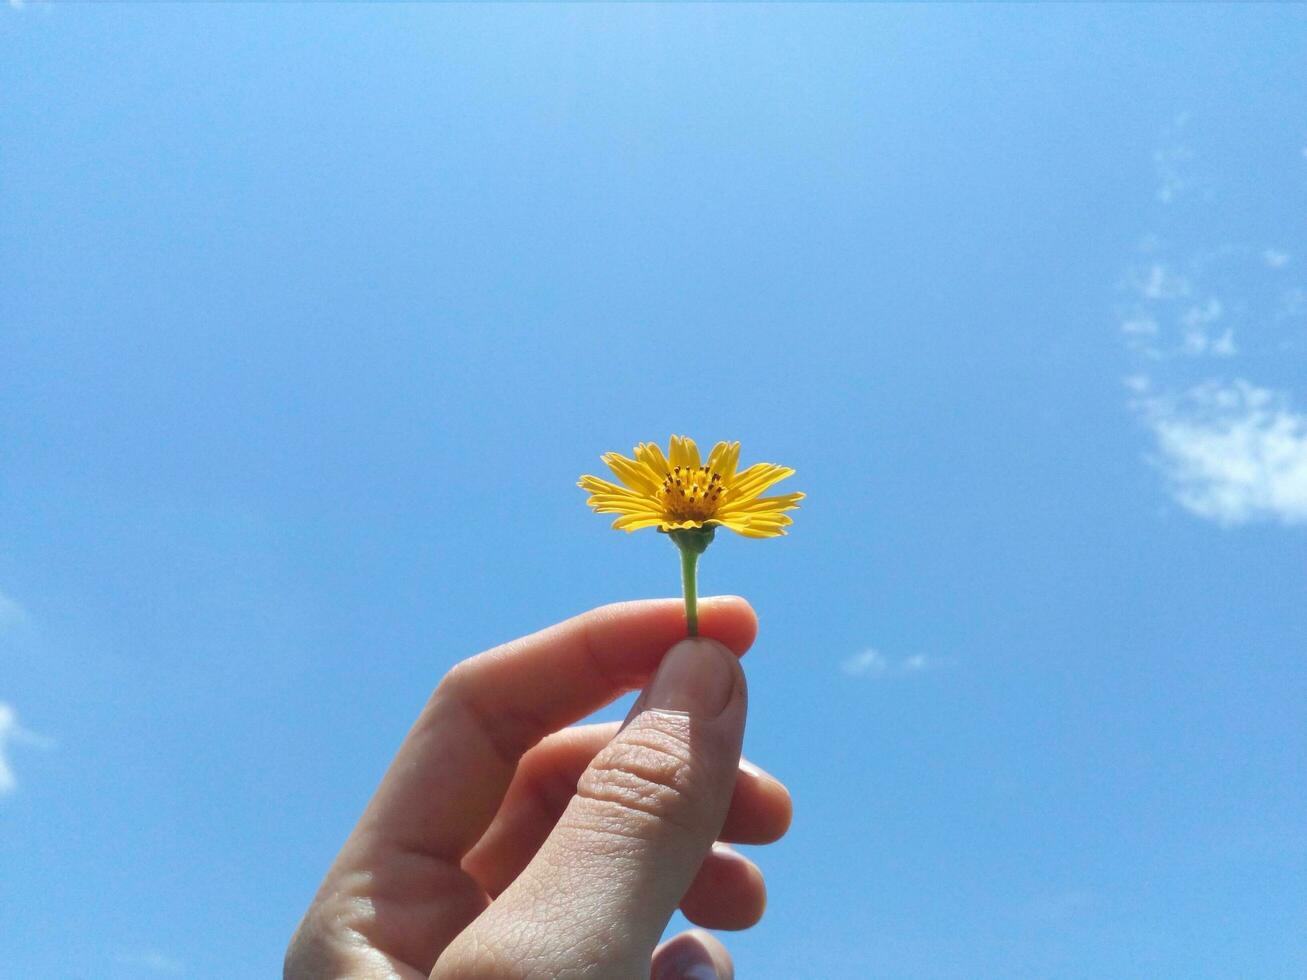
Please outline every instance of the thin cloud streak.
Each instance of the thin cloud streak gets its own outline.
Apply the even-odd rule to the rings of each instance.
[[[15,600],[0,591],[0,631],[24,625],[28,622],[28,616],[25,609]]]
[[[149,948],[138,951],[117,956],[115,961],[120,965],[145,970],[162,975],[179,976],[185,974],[185,964],[180,960],[154,948]]]
[[[930,657],[924,654],[916,654],[896,659],[892,659],[874,648],[869,648],[845,659],[839,668],[846,676],[876,678],[915,674],[941,666],[943,662],[940,658]]]
[[[8,703],[0,702],[0,796],[9,795],[18,788],[18,780],[9,758],[9,746],[16,744],[20,744],[39,749],[51,749],[54,744],[53,740],[37,734],[26,729],[20,724],[15,709]]]

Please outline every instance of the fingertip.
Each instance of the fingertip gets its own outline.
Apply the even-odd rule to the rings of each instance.
[[[762,919],[767,904],[766,885],[762,872],[752,861],[720,842],[714,845],[680,904],[680,909],[690,922],[706,928],[734,931],[750,928]]]
[[[733,964],[729,953],[720,941],[703,929],[694,929],[680,934],[658,947],[654,954],[652,965],[651,980],[734,980]]]
[[[700,633],[722,643],[738,656],[743,656],[753,644],[758,630],[758,620],[756,612],[748,601],[742,597],[734,595],[719,595],[700,598],[698,603]]]
[[[769,784],[775,788],[775,807],[774,812],[776,816],[775,830],[777,839],[785,836],[792,826],[794,815],[794,809],[793,796],[785,785],[774,778],[768,777]]]
[[[781,839],[788,831],[793,821],[793,800],[788,788],[773,776],[742,757],[739,764],[740,773],[733,794],[732,805],[723,828],[721,839],[736,843],[755,845],[769,844]]]
[[[660,645],[662,651],[686,635],[684,601],[679,598],[625,600],[595,607],[573,618],[569,623],[616,636],[637,631],[642,639]],[[704,596],[698,600],[699,634],[714,639],[728,647],[737,657],[744,655],[756,638],[758,627],[757,614],[747,600],[736,595]]]

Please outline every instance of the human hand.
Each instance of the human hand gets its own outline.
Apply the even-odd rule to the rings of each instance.
[[[739,759],[747,703],[744,679],[736,659],[754,640],[757,619],[743,599],[719,598],[700,602],[700,638],[685,639],[681,602],[657,599],[603,607],[460,663],[445,677],[420,715],[291,940],[284,967],[287,980],[387,978],[535,978],[582,977],[701,980],[732,977],[729,955],[713,937],[696,930],[654,947],[677,906],[692,922],[707,928],[740,929],[757,922],[766,900],[757,866],[714,841],[756,844],[778,840],[790,821],[790,798],[781,783]],[[566,728],[618,696],[648,684],[625,723]]]

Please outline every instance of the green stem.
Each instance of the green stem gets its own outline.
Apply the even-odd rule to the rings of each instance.
[[[697,593],[697,565],[700,552],[689,548],[681,548],[683,586],[688,636],[698,636]]]
[[[698,559],[712,541],[715,533],[715,525],[704,528],[682,529],[668,532],[669,536],[681,552],[683,585],[688,635],[698,636],[697,589],[697,565]]]

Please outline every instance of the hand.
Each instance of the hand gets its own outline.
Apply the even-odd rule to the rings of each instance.
[[[749,861],[717,842],[766,843],[780,838],[790,821],[790,799],[782,784],[739,759],[747,703],[744,678],[737,661],[754,639],[757,619],[743,599],[702,600],[699,638],[685,639],[682,605],[672,600],[630,602],[601,608],[460,663],[445,677],[420,715],[291,940],[284,971],[289,980],[336,978],[647,978],[732,977],[730,958],[719,942],[697,929],[654,947],[678,905],[691,921],[706,928],[743,929],[759,920],[766,900],[761,872]],[[625,724],[567,727],[622,694],[647,684]]]

